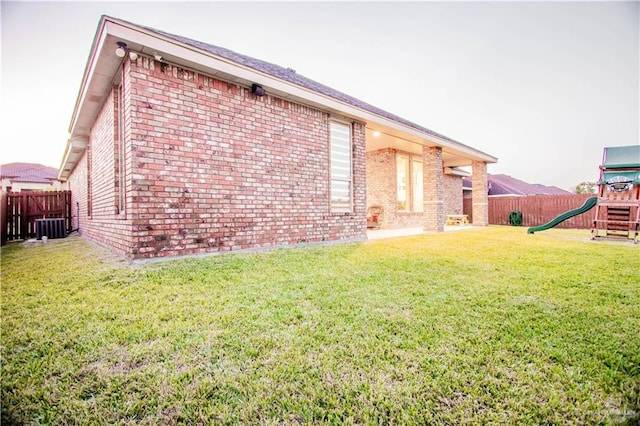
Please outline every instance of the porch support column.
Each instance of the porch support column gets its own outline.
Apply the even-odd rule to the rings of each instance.
[[[472,166],[472,209],[473,225],[478,226],[486,226],[489,224],[488,215],[488,194],[487,171],[487,163],[482,161],[473,161]]]
[[[433,147],[423,146],[423,150],[422,154],[423,160],[423,186],[424,190],[423,201],[424,205],[423,218],[423,229],[427,232],[443,232],[445,223],[443,170],[442,147]]]

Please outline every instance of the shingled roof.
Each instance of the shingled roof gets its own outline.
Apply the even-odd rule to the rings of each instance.
[[[117,42],[123,42],[133,51],[149,56],[160,56],[169,63],[202,72],[249,87],[253,84],[264,84],[264,88],[273,95],[325,110],[333,114],[359,120],[378,127],[395,140],[400,139],[409,144],[440,146],[443,150],[443,157],[452,167],[470,165],[472,161],[495,163],[497,158],[467,145],[303,76],[291,69],[235,52],[231,50],[170,33],[103,15],[96,33],[72,116],[69,128],[70,135],[61,163],[59,177],[63,180],[67,179],[86,149],[92,124],[98,114],[101,103],[106,98],[115,74],[121,65],[121,58],[112,52]]]
[[[139,26],[154,33],[214,54],[229,60],[285,81],[299,86],[367,111],[445,140],[463,145],[455,140],[374,106],[299,74],[294,70],[235,52],[231,50],[152,28],[144,26]]]
[[[58,169],[39,164],[15,162],[17,163],[9,163],[0,166],[0,178],[9,178],[14,182],[47,183],[58,180]]]
[[[540,184],[531,184],[504,174],[498,174],[494,175],[490,174],[487,176],[487,180],[489,187],[489,196],[504,195],[518,195],[522,196],[529,195],[562,195],[571,194],[569,192],[554,186],[548,186]],[[471,179],[464,179],[463,186],[470,188],[471,186]]]

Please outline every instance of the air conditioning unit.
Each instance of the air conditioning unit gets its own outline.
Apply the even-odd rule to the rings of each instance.
[[[65,218],[51,218],[47,219],[35,219],[36,231],[37,239],[41,240],[44,235],[49,239],[64,238],[67,236],[65,226]]]

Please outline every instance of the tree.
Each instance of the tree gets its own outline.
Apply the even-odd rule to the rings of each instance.
[[[574,192],[577,194],[595,194],[596,192],[597,184],[594,182],[582,182],[576,186]]]

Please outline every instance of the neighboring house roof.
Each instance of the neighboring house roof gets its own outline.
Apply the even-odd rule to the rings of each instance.
[[[122,62],[114,53],[118,42],[123,42],[133,51],[152,57],[162,57],[163,61],[181,66],[247,87],[256,84],[262,85],[267,93],[344,116],[375,124],[391,136],[422,145],[439,146],[452,155],[458,155],[471,160],[495,163],[497,158],[345,94],[301,75],[290,69],[234,52],[230,50],[151,28],[138,25],[103,15],[94,39],[69,128],[70,136],[61,164],[59,177],[63,180],[67,178],[83,154],[86,148],[92,124],[109,92],[114,78]]]
[[[7,178],[14,182],[46,183],[50,183],[58,180],[58,169],[39,164],[29,163],[18,163],[9,163],[0,166],[0,178]]]
[[[499,174],[495,175],[489,174],[487,178],[490,196],[497,195],[560,195],[570,194],[572,193],[554,186],[547,186],[540,184],[531,184],[504,174]],[[463,183],[463,187],[468,188],[472,187],[471,179],[464,179]]]

